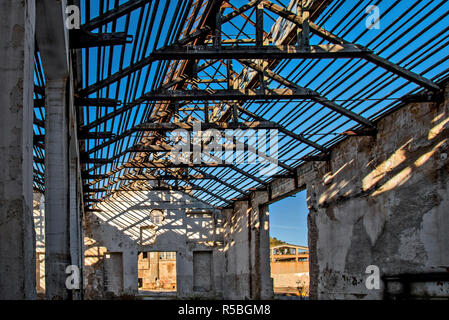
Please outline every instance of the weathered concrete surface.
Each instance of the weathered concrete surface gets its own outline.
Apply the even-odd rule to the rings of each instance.
[[[307,296],[309,293],[309,266],[308,261],[299,262],[295,261],[281,261],[275,262],[271,261],[271,275],[273,279],[273,285],[275,293],[291,293],[298,294],[302,296]]]
[[[273,282],[270,275],[270,261],[269,220],[269,214],[267,202],[268,200],[268,192],[262,192],[253,192],[250,197],[250,207],[251,253],[251,298],[259,300],[262,299],[271,299],[273,296]]]
[[[67,100],[66,96],[67,78],[57,80],[47,80],[46,87],[46,110],[45,125],[46,129],[45,140],[45,186],[45,243],[46,247],[45,251],[46,259],[45,263],[46,269],[46,298],[50,300],[57,299],[69,299],[69,293],[65,284],[67,276],[65,272],[67,267],[71,265],[70,248],[70,236],[69,183],[68,112]]]
[[[0,196],[0,299],[35,299],[35,246],[33,222],[33,191],[32,187],[33,167],[33,103],[35,12],[35,1],[4,0],[0,2],[0,102],[2,113],[0,121]]]
[[[445,104],[421,103],[407,105],[378,122],[378,133],[376,137],[361,137],[346,139],[333,149],[331,160],[320,165],[316,172],[316,180],[308,184],[310,268],[311,276],[311,297],[321,299],[382,299],[382,287],[378,290],[368,290],[365,285],[367,265],[379,266],[381,274],[391,274],[445,271],[449,266],[449,177],[448,173],[449,161],[449,105],[446,92]],[[448,294],[448,287],[441,284],[411,288],[418,295],[435,295]]]
[[[105,202],[98,205],[99,212],[86,214],[85,223],[85,267],[86,299],[100,299],[116,296],[134,296],[138,294],[138,253],[143,251],[176,252],[177,280],[177,290],[176,297],[181,298],[196,298],[200,297],[217,298],[222,297],[222,278],[224,265],[223,252],[219,211],[185,194],[177,192],[150,191],[152,192],[121,192]],[[119,294],[112,294],[104,291],[104,256],[109,252],[122,253],[123,259],[123,291]],[[211,290],[207,292],[194,291],[193,253],[197,251],[207,251],[212,252],[212,283]],[[166,217],[161,224],[155,224],[151,221],[150,216],[152,209],[162,209]]]
[[[69,68],[70,64],[69,51],[69,34],[65,24],[66,18],[65,8],[67,7],[67,0],[41,0],[36,2],[37,21],[36,22],[36,37],[38,44],[46,80],[59,80],[69,77]]]
[[[78,216],[80,212],[79,203],[80,194],[76,187],[79,174],[77,163],[79,156],[77,149],[76,131],[73,114],[73,81],[70,74],[69,39],[68,30],[65,25],[66,17],[65,9],[67,4],[66,0],[44,0],[36,2],[37,21],[36,26],[36,36],[46,82],[45,154],[45,190],[46,212],[45,216],[46,236],[46,299],[65,299],[72,298],[73,294],[66,287],[65,282],[67,277],[66,268],[71,265],[80,265],[80,237]]]
[[[79,149],[77,114],[76,109],[77,107],[74,102],[74,91],[73,86],[70,86],[70,95],[69,132],[69,157],[70,161],[69,166],[69,210],[70,214],[69,223],[70,228],[69,232],[70,240],[70,248],[71,264],[78,267],[80,271],[80,282],[79,289],[74,289],[72,292],[72,298],[78,300],[82,299],[83,285],[82,278],[84,262],[83,249],[83,240],[84,242],[82,220],[83,210],[81,206],[81,200],[83,196],[83,192],[82,188],[83,184],[81,177],[80,152]]]
[[[233,209],[224,209],[222,212],[224,223],[225,255],[225,277],[223,290],[225,299],[270,299],[273,295],[272,281],[270,275],[269,226],[268,207],[266,204],[268,201],[268,192],[259,192],[252,193],[249,201],[238,201],[234,203]]]
[[[224,287],[224,293],[225,299],[251,299],[251,257],[251,242],[249,206],[248,201],[235,201],[233,210],[229,212],[225,210],[226,217],[225,224],[226,229],[225,236],[225,241],[227,245],[225,249],[225,255],[226,263]]]

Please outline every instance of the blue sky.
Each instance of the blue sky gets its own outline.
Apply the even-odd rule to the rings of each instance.
[[[277,202],[269,206],[270,232],[270,236],[289,243],[299,245],[307,245],[307,219],[308,211],[306,201],[306,191],[304,191],[292,196]]]
[[[341,1],[338,7],[329,6],[317,20],[317,24],[349,41],[367,46],[383,57],[430,78],[435,77],[449,68],[447,53],[449,30],[445,26],[449,25],[449,1],[420,1],[415,4],[409,0],[395,1],[380,0],[376,1],[362,0],[358,1]],[[346,65],[346,59],[332,60],[324,59],[305,63],[298,60],[284,61],[274,71],[298,84],[315,90],[324,96],[367,118],[374,116],[393,105],[392,99],[396,99],[416,88],[414,84],[403,85],[406,81],[369,64],[363,66],[356,58]],[[304,102],[246,103],[244,107],[270,121],[277,122],[289,130],[324,145],[340,133],[354,126],[355,122],[331,113],[322,105],[308,101]],[[175,28],[170,29],[170,22],[173,16],[182,16],[184,12],[176,11],[179,1],[153,1],[142,10],[144,18],[156,13],[154,23],[150,25],[150,19],[139,20],[140,10],[135,10],[130,16],[128,33],[134,36],[134,43],[124,46],[123,67],[140,60],[164,45],[166,40],[172,42],[170,35],[176,34]],[[307,243],[305,194],[299,194],[294,198],[289,198],[271,206],[272,231],[273,235],[286,241],[301,244]],[[159,65],[155,62],[144,68],[138,73],[91,95],[118,99],[126,104],[142,94],[151,91],[158,82],[155,76]],[[110,48],[83,49],[83,65],[88,67],[88,74],[84,74],[84,87],[107,77],[110,64],[112,73],[118,72],[120,65],[121,46]],[[300,158],[314,150],[302,144],[293,145],[291,139],[282,136],[279,142],[280,160],[290,166],[296,166]],[[234,38],[243,24],[246,35],[236,35],[241,38],[254,35],[254,26],[245,23],[245,19],[240,16],[223,25],[223,32]],[[102,11],[112,10],[116,0],[81,0],[82,22],[86,21],[86,4],[90,3],[90,19],[100,15],[100,3],[105,5]],[[136,135],[129,135],[120,141],[98,151],[92,156],[100,158],[112,157],[120,151],[135,143]],[[135,125],[134,121],[122,121],[118,120],[109,120],[91,129],[91,131],[121,133]],[[381,30],[367,30],[365,24],[366,15],[365,8],[374,3],[379,6],[381,15]],[[90,122],[111,112],[108,108],[84,108],[86,122]],[[145,105],[141,104],[123,114],[128,118],[136,119],[136,123],[144,120]],[[264,20],[265,31],[271,30],[273,22],[269,17],[278,17],[266,10]],[[116,32],[125,31],[126,16],[117,20]],[[93,173],[104,173],[114,169],[116,164],[106,164]],[[100,144],[101,140],[87,140],[89,150]],[[313,34],[310,42],[317,45],[323,39]],[[131,154],[127,154],[115,160],[119,163],[126,162]],[[412,54],[419,47],[421,52],[431,52],[422,57]],[[248,1],[230,0],[237,8]],[[102,31],[112,32],[112,22]],[[235,71],[241,72],[241,65],[234,63]],[[291,0],[275,0],[286,5]],[[269,86],[279,87],[279,83],[273,82]],[[201,72],[198,77],[210,78]],[[102,52],[100,61],[97,56],[98,52]],[[119,0],[120,5],[129,0]],[[43,115],[38,114],[37,119],[43,119]],[[365,100],[369,93],[372,100]],[[230,172],[224,179],[231,179]],[[133,55],[134,44],[138,48]],[[127,90],[128,84],[134,90]],[[224,14],[231,12],[228,7]],[[220,187],[219,192],[227,188]],[[161,31],[161,38],[156,36]],[[97,80],[97,71],[100,76]]]
[[[443,11],[449,9],[449,2],[440,6],[437,2],[431,5],[425,0],[415,6],[408,1],[393,2],[384,0],[375,2],[379,6],[382,17],[380,30],[367,31],[365,24],[366,16],[365,9],[372,1],[346,1],[331,15],[324,13],[322,17],[328,17],[323,23],[320,18],[317,23],[350,41],[369,46],[384,57],[388,57],[394,62],[398,62],[422,43],[440,31],[439,25],[433,26],[429,23],[441,15]],[[380,68],[370,71],[370,77],[354,75],[341,84],[339,90],[330,90],[329,86],[321,87],[322,83],[347,62],[343,59],[332,62],[332,67],[326,72],[319,72],[329,64],[329,60],[318,61],[312,72],[296,72],[288,76],[297,66],[298,60],[291,60],[279,74],[295,81],[299,84],[316,90],[331,99],[342,99],[338,103],[368,118],[392,102],[383,98],[399,86],[407,82],[403,79],[396,79],[393,86],[381,86],[393,76]],[[335,137],[324,133],[337,131],[341,133],[356,124],[343,117],[329,120],[326,130],[319,130],[312,125],[327,116],[330,111],[319,105],[314,105],[314,117],[309,111],[298,121],[285,121],[298,107],[298,103],[280,103],[269,104],[260,105],[256,104],[244,105],[251,111],[259,114],[271,121],[279,121],[284,118],[282,125],[295,132],[303,132],[307,138],[313,140],[320,139],[319,144],[324,144]],[[135,37],[134,43],[142,43],[143,35],[151,34],[146,51],[141,44],[134,57],[132,53],[133,44],[125,45],[124,66],[148,56],[153,50],[162,47],[169,30],[171,18],[175,15],[177,1],[155,1],[144,8],[145,15],[156,11],[155,22],[150,29],[149,23],[139,22],[139,10],[134,11],[131,15],[128,33]],[[138,79],[131,78],[130,83],[138,83],[136,92],[137,96],[151,90],[155,82],[157,62],[143,68]],[[349,101],[343,99],[362,99],[364,94],[354,95],[356,90],[347,86],[356,82],[359,88],[366,85],[374,78],[384,74],[378,81],[365,90],[379,90],[373,98],[382,98],[382,101]],[[97,47],[84,51],[84,63],[91,67],[85,85],[97,83]],[[113,57],[111,67],[112,74],[118,71],[121,51],[119,45],[111,52],[110,48],[105,49],[104,66],[100,67],[101,78],[107,77],[110,53]],[[114,96],[118,83],[112,84],[108,90],[102,90],[99,96],[105,96],[110,92],[110,98],[117,98],[124,103],[135,100],[125,94],[128,78],[120,82],[118,97]],[[295,164],[299,158],[309,153],[313,149],[300,150],[296,148],[289,153],[282,155],[281,160],[289,165]],[[135,125],[130,121],[126,128],[119,128],[120,121],[111,120],[92,130],[121,132]],[[423,72],[430,64],[435,63],[445,55],[443,49],[426,58],[427,64],[420,63],[412,69],[416,72]],[[108,109],[85,108],[85,118],[91,121],[95,118],[104,116]],[[141,119],[146,108],[139,106],[129,111],[129,117]],[[99,16],[99,0],[90,1],[90,18]],[[430,78],[449,66],[449,61],[445,61],[437,68],[432,69],[424,75]],[[223,25],[223,31],[231,36],[239,32],[230,22]],[[417,87],[410,83],[394,94],[395,99]],[[98,157],[113,157],[114,148],[100,150]],[[126,16],[117,20],[117,31],[124,31]],[[415,40],[416,32],[403,32],[413,26],[425,33]],[[266,32],[272,27],[273,21],[265,14],[264,23]],[[236,17],[231,21],[238,27],[242,27],[246,21],[241,17]],[[400,24],[393,24],[396,18],[412,7]],[[104,11],[113,7],[116,1],[110,0],[101,2],[105,5]],[[385,48],[381,44],[403,33],[401,37]],[[346,24],[341,21],[352,21],[357,26],[346,32]],[[355,69],[356,60],[345,67],[340,73]],[[83,11],[82,22],[86,21],[86,0],[81,0]],[[132,144],[135,136],[129,136],[123,139],[124,145]],[[253,26],[246,24],[244,29],[247,34],[255,33]],[[313,35],[311,39],[312,44],[320,43],[321,38]],[[156,41],[158,26],[162,26],[162,36]],[[232,0],[238,8],[247,1]],[[445,36],[443,34],[428,45],[434,45]],[[169,4],[166,17],[163,19],[165,4]],[[90,139],[88,148],[93,148],[96,142]],[[367,65],[360,70],[366,72],[373,66]],[[407,41],[413,42],[395,53]],[[287,143],[289,138],[279,142],[281,147]],[[112,24],[108,24],[107,31],[112,31]],[[235,62],[234,67],[239,72],[239,64]],[[440,24],[449,22],[448,16]],[[281,0],[285,4],[289,4],[290,0]],[[357,10],[350,10],[357,3]],[[141,26],[142,32],[138,35],[137,31]],[[409,59],[400,63],[409,67],[406,63]],[[119,0],[120,5],[128,0]],[[85,55],[89,52],[89,62]],[[432,27],[424,31],[427,25]],[[96,98],[96,93],[90,96]],[[276,82],[273,87],[279,86]],[[232,10],[227,9],[226,14]],[[120,159],[124,162],[128,159]]]

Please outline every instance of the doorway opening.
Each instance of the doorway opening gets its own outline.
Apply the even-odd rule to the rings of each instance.
[[[193,290],[196,292],[209,292],[212,288],[212,251],[193,251],[193,267],[194,275]]]
[[[139,292],[177,292],[177,283],[176,252],[139,252],[138,257],[138,286]]]
[[[274,294],[278,297],[295,297],[303,299],[308,297],[309,293],[309,259],[307,218],[308,212],[306,196],[306,189],[270,205],[269,209],[270,215],[270,263]]]

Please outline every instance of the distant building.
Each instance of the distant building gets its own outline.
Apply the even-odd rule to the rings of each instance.
[[[309,252],[308,247],[288,244],[282,244],[270,248],[271,275],[273,282],[274,292],[278,294],[292,294],[304,296],[308,296],[309,286]]]

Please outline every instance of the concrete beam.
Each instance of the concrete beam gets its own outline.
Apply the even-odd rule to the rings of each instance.
[[[269,217],[269,212],[267,203],[269,196],[268,192],[264,191],[256,191],[251,193],[250,198],[250,209],[251,255],[253,258],[251,261],[252,279],[252,298],[257,300],[264,299],[272,299],[273,295],[273,284],[271,278],[270,264]]]
[[[35,238],[33,220],[33,108],[35,33],[35,1],[1,0],[0,5],[0,103],[2,110],[0,121],[0,190],[0,299],[32,299],[36,297],[35,284]]]

